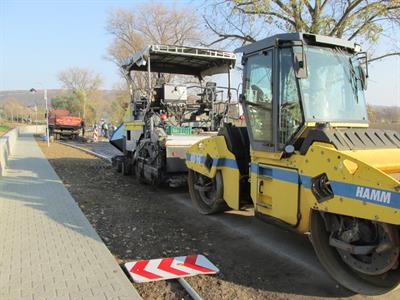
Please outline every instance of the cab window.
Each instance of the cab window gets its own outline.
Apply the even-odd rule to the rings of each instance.
[[[247,110],[249,124],[251,131],[251,135],[253,140],[262,142],[272,144],[272,97],[272,51],[263,51],[262,53],[248,57],[246,63],[245,86],[245,103]]]
[[[279,137],[279,146],[282,150],[286,144],[290,141],[293,136],[298,130],[303,123],[303,116],[300,103],[300,100],[297,83],[293,66],[293,52],[292,48],[284,48],[280,49],[279,60],[280,71],[279,74],[279,87],[280,91],[279,100],[280,105],[279,110],[279,120],[280,124]]]

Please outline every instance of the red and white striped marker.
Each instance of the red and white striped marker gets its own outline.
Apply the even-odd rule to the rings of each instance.
[[[203,255],[194,255],[192,256],[184,256],[172,258],[167,258],[147,260],[143,260],[125,263],[125,267],[129,273],[134,282],[140,283],[171,279],[192,276],[202,274],[214,274],[219,272],[219,269],[214,265]]]
[[[92,137],[94,142],[98,142],[98,128],[94,128],[93,133],[93,137]]]

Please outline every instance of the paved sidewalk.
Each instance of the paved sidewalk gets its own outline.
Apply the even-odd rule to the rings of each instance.
[[[0,177],[0,299],[30,299],[34,300],[41,299],[57,300],[66,299],[140,299],[140,297],[100,238],[87,220],[46,159],[31,135],[24,135],[19,138],[5,177]]]

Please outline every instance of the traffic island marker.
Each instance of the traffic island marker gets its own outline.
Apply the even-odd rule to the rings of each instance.
[[[203,255],[193,255],[191,256],[183,256],[171,258],[164,258],[148,260],[142,260],[125,263],[125,267],[133,281],[137,283],[142,283],[163,280],[173,279],[198,275],[203,274],[216,274],[220,270]]]

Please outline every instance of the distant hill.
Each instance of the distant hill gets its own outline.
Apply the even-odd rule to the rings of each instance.
[[[400,106],[371,106],[373,112],[369,114],[370,126],[374,128],[386,129],[390,129],[395,130],[400,132]]]
[[[13,90],[11,91],[0,91],[0,105],[9,100],[14,99],[18,101],[22,104],[28,106],[35,105],[36,102],[38,105],[44,105],[43,100],[43,91],[41,90],[37,93],[32,93],[28,91],[20,90]],[[47,91],[48,93],[48,99],[50,102],[50,99],[60,95],[67,94],[67,91],[62,89],[51,89]],[[113,90],[101,90],[102,98],[106,100],[109,99],[114,99],[115,95],[116,95],[117,91]]]

